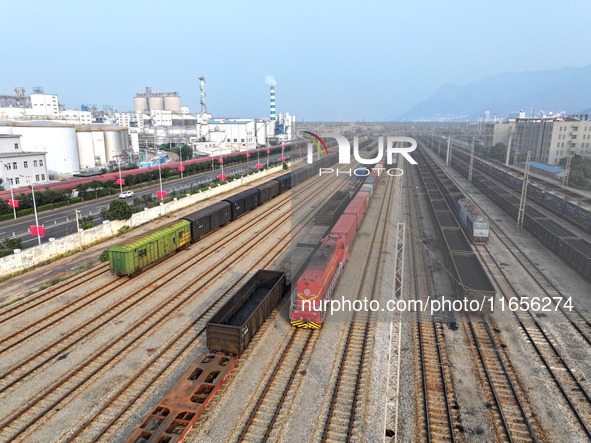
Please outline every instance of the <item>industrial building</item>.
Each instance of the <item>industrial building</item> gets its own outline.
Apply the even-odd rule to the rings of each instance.
[[[493,146],[498,143],[508,144],[511,137],[511,147],[521,154],[531,151],[532,155],[532,160],[549,165],[557,165],[561,159],[567,157],[571,151],[585,157],[591,157],[591,121],[581,121],[577,119],[566,117],[553,117],[522,118],[510,119],[506,122],[488,124],[486,128],[485,146]]]
[[[80,170],[78,150],[74,125],[62,124],[49,121],[32,121],[24,122],[0,123],[0,134],[4,134],[21,135],[22,145],[27,147],[27,151],[45,152],[47,161],[47,171],[51,179],[69,176]]]
[[[2,186],[4,189],[15,188],[48,181],[48,172],[45,152],[25,150],[21,139],[21,135],[15,134],[0,134],[0,177],[2,180]]]

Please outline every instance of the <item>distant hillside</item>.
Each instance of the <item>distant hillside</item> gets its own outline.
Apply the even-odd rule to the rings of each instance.
[[[501,73],[464,86],[450,84],[442,86],[436,93],[426,100],[414,106],[397,119],[405,121],[464,121],[468,119],[475,121],[486,111],[490,111],[491,119],[495,112],[499,118],[506,118],[509,113],[522,110],[529,116],[532,109],[556,112],[565,111],[569,114],[580,114],[582,109],[589,109],[591,102],[591,65],[581,68],[562,68],[557,70],[514,73]]]

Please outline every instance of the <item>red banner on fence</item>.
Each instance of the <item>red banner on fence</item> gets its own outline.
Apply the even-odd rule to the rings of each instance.
[[[31,235],[38,235],[43,236],[45,235],[45,231],[43,226],[30,226]]]

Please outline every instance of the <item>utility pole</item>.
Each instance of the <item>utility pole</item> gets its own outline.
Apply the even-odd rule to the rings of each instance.
[[[448,141],[446,157],[446,167],[448,167],[449,166],[450,156],[451,138],[451,134],[449,133],[448,133]]]
[[[471,151],[470,156],[470,164],[469,168],[468,185],[470,187],[472,182],[473,170],[474,151],[475,149],[475,139],[476,138],[472,137]]]
[[[79,210],[77,209],[75,210],[76,222],[77,229],[79,244],[79,249],[82,250],[82,241],[79,223]]]
[[[521,232],[523,225],[525,212],[528,181],[529,168],[530,164],[531,151],[528,151],[526,161],[525,170],[523,178],[522,188],[519,209],[518,213],[517,226],[517,231]]]
[[[568,187],[568,182],[570,174],[572,160],[575,154],[573,150],[570,150],[568,154],[566,162],[565,171],[563,182],[563,187],[566,188]]]
[[[34,190],[34,184],[31,184],[32,193],[34,209],[35,218],[36,226],[38,241],[39,245],[41,245],[41,240],[40,236],[38,218],[36,204]]]
[[[509,138],[508,143],[506,154],[506,160],[505,165],[508,166],[509,166],[509,162],[511,146],[512,142],[512,133]]]

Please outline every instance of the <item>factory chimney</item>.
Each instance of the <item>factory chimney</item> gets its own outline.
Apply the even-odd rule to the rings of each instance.
[[[270,120],[275,122],[276,118],[275,95],[275,86],[271,84],[270,89]]]

